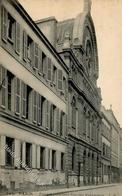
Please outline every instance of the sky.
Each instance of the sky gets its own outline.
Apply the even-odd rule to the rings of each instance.
[[[99,62],[99,76],[98,85],[101,89],[102,97],[102,103],[108,110],[112,104],[112,109],[121,127],[122,127],[122,0],[92,0],[92,4],[91,13],[94,23],[96,32],[98,52]],[[59,22],[68,18],[73,18],[83,11],[83,0],[19,0],[19,1],[34,21],[35,20],[45,18],[50,16],[54,16]]]

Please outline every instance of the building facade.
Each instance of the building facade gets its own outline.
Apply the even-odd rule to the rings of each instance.
[[[106,110],[103,105],[101,108],[102,122],[101,126],[102,142],[102,151],[101,155],[102,157],[101,162],[102,166],[101,164],[102,179],[102,183],[110,183],[111,181],[111,125],[108,119],[107,118]]]
[[[67,105],[68,96],[67,92],[68,68],[62,59],[58,54],[54,48],[42,33],[17,0],[2,0],[0,3],[0,70],[0,189],[12,190],[17,189],[22,190],[28,187],[29,189],[43,185],[48,185],[65,184],[65,164],[67,148],[66,131],[67,118],[68,110]]]
[[[98,59],[97,44],[94,25],[92,19],[90,12],[90,8],[91,6],[90,1],[84,1],[84,8],[83,12],[79,14],[76,18],[63,21],[59,22],[54,18],[48,18],[44,20],[39,20],[35,22],[41,30],[50,41],[56,49],[66,64],[69,69],[68,88],[68,112],[67,133],[68,141],[67,166],[67,170],[66,174],[67,178],[67,182],[69,186],[71,185],[96,184],[101,182],[101,117],[100,113],[101,101],[101,97],[100,90],[97,86],[97,81],[99,73],[98,68],[99,70]]]
[[[97,43],[94,24],[90,13],[91,5],[91,0],[84,1],[84,11],[74,18],[59,22],[53,17],[34,22],[17,0],[0,0],[0,14],[1,18],[0,23],[0,190],[12,190],[37,189],[43,186],[63,186],[67,184],[67,186],[78,186],[112,182],[118,180],[119,170],[119,152],[120,148],[119,131],[119,125],[112,111],[101,108],[101,92],[97,85],[97,80],[99,76],[99,65],[98,58]]]
[[[111,182],[119,182],[120,180],[120,137],[121,139],[120,134],[120,126],[112,110],[112,108],[111,108],[107,110],[106,111],[107,119],[108,119],[111,125]]]

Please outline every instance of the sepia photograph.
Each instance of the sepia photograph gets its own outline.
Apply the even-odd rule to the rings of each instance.
[[[122,196],[122,0],[0,0],[0,196],[6,196],[10,195],[17,196],[27,195],[40,196],[52,196],[56,195],[65,196]]]

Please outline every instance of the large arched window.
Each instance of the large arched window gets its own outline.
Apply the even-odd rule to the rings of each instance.
[[[72,152],[72,170],[75,171],[75,166],[76,156],[76,152],[75,147],[73,147]]]
[[[75,130],[76,128],[76,101],[75,97],[73,97],[71,105],[72,105],[72,126]]]

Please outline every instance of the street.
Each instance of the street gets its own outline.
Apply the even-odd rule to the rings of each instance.
[[[62,194],[59,196],[122,196],[122,184],[118,184],[120,185],[116,185],[112,187],[106,187],[90,190],[81,191],[75,192]]]

